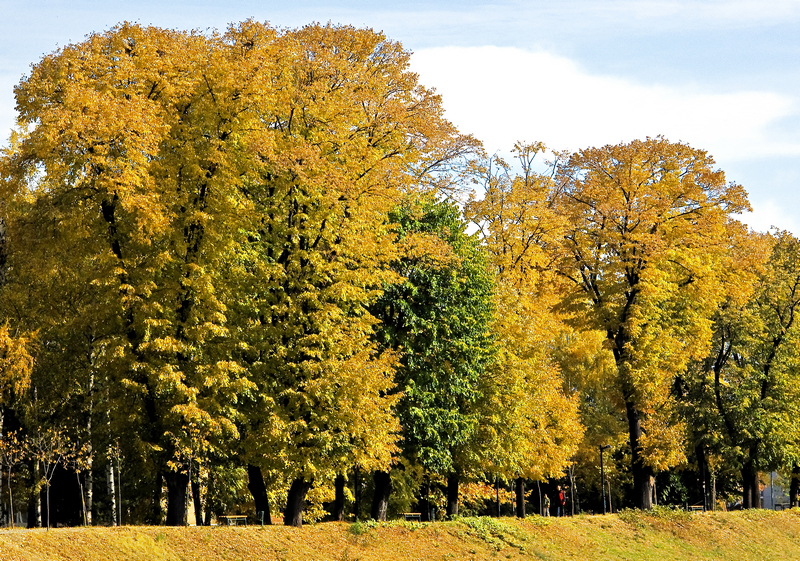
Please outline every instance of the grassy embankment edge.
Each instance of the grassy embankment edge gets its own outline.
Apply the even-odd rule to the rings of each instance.
[[[0,561],[54,561],[59,560],[110,561],[257,560],[292,561],[298,560],[354,561],[536,559],[597,561],[610,560],[713,560],[734,559],[748,561],[800,559],[800,509],[778,512],[762,510],[716,513],[689,513],[661,508],[651,512],[625,511],[614,515],[580,516],[556,519],[535,516],[524,519],[464,518],[449,522],[423,523],[401,522],[323,523],[296,528],[282,527],[201,527],[177,528],[133,526],[118,528],[77,528],[42,530],[0,530]]]

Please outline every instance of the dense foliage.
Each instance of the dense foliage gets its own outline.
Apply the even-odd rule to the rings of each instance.
[[[221,33],[184,32],[125,24],[44,57],[16,89],[18,127],[0,158],[0,477],[2,514],[11,524],[23,507],[29,524],[143,522],[185,524],[191,503],[198,525],[237,511],[266,518],[279,509],[288,525],[327,515],[341,519],[348,501],[356,518],[364,513],[362,494],[372,493],[372,518],[418,509],[428,518],[437,504],[456,515],[460,499],[479,512],[493,503],[488,485],[516,483],[517,514],[525,514],[526,482],[537,482],[538,504],[557,481],[569,487],[572,509],[581,509],[580,493],[598,495],[598,447],[606,445],[618,500],[647,509],[657,500],[656,481],[666,482],[663,496],[687,499],[685,467],[740,482],[745,506],[757,506],[758,473],[768,469],[800,474],[797,434],[799,242],[789,233],[751,234],[730,216],[748,207],[743,188],[728,183],[707,153],[660,137],[558,155],[546,174],[533,169],[543,144],[516,145],[517,164],[483,155],[479,143],[444,120],[441,100],[408,70],[409,52],[373,30],[319,24],[289,31],[247,20]]]

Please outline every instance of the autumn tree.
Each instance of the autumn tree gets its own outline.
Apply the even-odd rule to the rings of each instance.
[[[77,344],[91,340],[91,350],[66,344],[60,347],[93,358],[114,403],[108,403],[113,420],[138,435],[129,441],[148,444],[127,450],[167,476],[173,524],[180,520],[180,490],[185,480],[186,431],[189,420],[202,425],[206,441],[236,435],[229,405],[243,378],[230,362],[216,355],[214,342],[225,335],[223,310],[213,287],[213,265],[229,245],[222,241],[236,216],[233,205],[235,184],[226,173],[239,174],[226,164],[220,138],[228,134],[218,126],[228,117],[215,110],[212,93],[220,76],[209,54],[210,40],[204,36],[124,25],[45,57],[16,89],[22,136],[6,159],[7,181],[20,192],[29,191],[31,210],[15,222],[17,252],[38,248],[37,257],[80,247],[60,264],[55,280],[75,279],[66,288],[80,287],[84,291],[64,317],[79,328],[60,332]],[[33,230],[31,226],[51,219],[50,228]],[[63,293],[55,292],[50,297],[61,299]]]
[[[725,280],[725,299],[714,316],[714,333],[710,350],[704,360],[696,362],[686,381],[687,400],[698,441],[705,449],[723,459],[728,470],[736,470],[740,475],[743,508],[757,508],[760,504],[759,472],[780,469],[791,471],[800,457],[798,442],[798,396],[800,391],[797,314],[800,304],[800,242],[788,232],[775,232],[771,235],[750,233],[742,227],[732,233]]]
[[[705,356],[712,334],[711,315],[720,300],[715,272],[724,248],[728,215],[748,208],[743,188],[725,182],[724,172],[714,169],[714,160],[703,151],[659,137],[625,144],[586,149],[571,155],[560,165],[556,179],[558,191],[554,206],[566,221],[561,242],[550,250],[558,271],[570,284],[564,307],[584,328],[600,330],[613,354],[616,370],[613,388],[627,416],[635,506],[649,509],[652,503],[654,473],[683,461],[683,430],[676,411],[672,389],[676,376],[684,372],[690,360]]]
[[[259,467],[282,470],[290,485],[285,523],[300,525],[305,495],[313,484],[331,483],[353,465],[364,471],[387,469],[393,460],[399,429],[392,407],[397,398],[392,391],[396,353],[379,347],[372,337],[377,321],[369,308],[385,285],[397,277],[390,265],[399,252],[387,214],[409,192],[442,188],[452,159],[474,148],[474,140],[459,135],[443,118],[439,97],[417,84],[416,76],[408,71],[408,52],[373,31],[331,26],[310,26],[277,38],[271,47],[268,30],[245,24],[230,37],[246,54],[247,63],[265,73],[263,61],[278,57],[284,67],[253,79],[254,117],[261,130],[250,139],[258,153],[243,185],[256,214],[232,275],[244,281],[246,298],[233,294],[246,347],[242,357],[256,390],[256,409],[248,415],[249,461]]]
[[[565,390],[559,366],[552,351],[559,336],[566,328],[563,317],[554,309],[560,295],[561,280],[553,271],[547,249],[557,242],[564,226],[553,205],[553,181],[549,174],[535,171],[535,158],[544,151],[544,145],[518,143],[514,149],[519,171],[500,157],[475,162],[470,177],[480,188],[467,205],[466,212],[478,231],[492,268],[496,271],[497,287],[492,332],[496,334],[497,352],[487,373],[482,393],[482,409],[487,413],[480,430],[485,449],[480,464],[486,473],[506,479],[516,479],[519,514],[524,517],[524,479],[540,480],[560,476],[570,462],[583,433],[577,410],[578,401]]]
[[[376,321],[367,308],[394,274],[388,265],[398,251],[386,215],[408,191],[447,189],[453,160],[476,146],[442,118],[441,100],[408,70],[409,53],[377,32],[330,25],[280,31],[248,20],[221,33],[190,33],[124,24],[43,58],[16,89],[20,131],[2,160],[3,191],[16,205],[5,214],[15,287],[34,286],[35,291],[6,292],[5,309],[19,311],[19,323],[44,324],[45,363],[63,370],[64,376],[35,378],[55,396],[59,387],[81,388],[86,426],[106,425],[105,447],[124,430],[125,464],[142,467],[155,489],[155,510],[162,476],[168,490],[167,524],[184,524],[186,495],[193,465],[240,455],[257,466],[278,466],[292,483],[286,522],[300,524],[305,493],[315,481],[324,482],[354,463],[366,469],[389,466],[398,428],[391,410],[395,353],[379,349],[372,337]],[[48,318],[48,306],[62,312]]]

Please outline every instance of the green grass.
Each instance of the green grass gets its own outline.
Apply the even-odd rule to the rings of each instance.
[[[532,517],[526,519],[462,518],[450,522],[422,523],[394,522],[326,523],[306,526],[300,529],[279,526],[260,528],[251,527],[167,528],[141,527],[0,531],[0,560],[5,561],[54,561],[58,560],[107,561],[143,560],[164,561],[272,560],[281,561],[312,560],[338,561],[491,560],[509,559],[602,561],[607,560],[735,560],[739,561],[794,560],[800,558],[800,509],[778,513],[767,511],[694,514],[662,508],[650,512],[624,511],[616,515],[547,519]]]

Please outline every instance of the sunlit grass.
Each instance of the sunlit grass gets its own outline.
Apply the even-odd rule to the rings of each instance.
[[[106,560],[203,561],[242,560],[297,561],[301,560],[352,561],[473,560],[523,559],[600,561],[607,560],[735,560],[740,561],[797,560],[800,552],[800,509],[779,513],[768,511],[695,514],[661,508],[651,512],[625,511],[616,515],[548,519],[533,517],[522,520],[511,518],[464,518],[449,522],[424,523],[396,522],[322,523],[297,529],[280,526],[266,527],[157,528],[142,527],[0,531],[0,560],[5,561]]]

